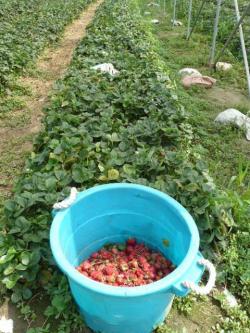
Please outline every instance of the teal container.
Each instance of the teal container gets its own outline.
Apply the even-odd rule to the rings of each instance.
[[[67,277],[69,282],[73,297],[87,325],[96,332],[105,333],[149,333],[164,320],[168,313],[175,295],[184,296],[190,291],[182,285],[185,280],[195,283],[200,281],[204,268],[197,263],[202,257],[199,251],[199,236],[197,228],[190,214],[177,202],[169,196],[157,190],[144,186],[133,184],[118,183],[98,186],[79,193],[76,200],[71,207],[56,213],[51,227],[50,242],[53,255],[57,264]],[[116,242],[123,242],[130,237],[135,237],[139,241],[156,250],[160,251],[178,267],[165,278],[150,284],[138,287],[115,287],[96,282],[80,274],[75,268],[84,260],[107,243]]]

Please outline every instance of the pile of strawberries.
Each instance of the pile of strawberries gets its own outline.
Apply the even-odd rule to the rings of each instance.
[[[144,285],[154,282],[161,279],[171,273],[175,268],[170,260],[166,259],[160,252],[156,252],[151,250],[142,243],[137,243],[136,239],[132,238],[127,240],[126,244],[110,244],[105,246],[100,250],[92,254],[90,258],[86,260],[76,268],[82,274],[96,281],[108,284],[114,286],[121,286],[132,287]]]

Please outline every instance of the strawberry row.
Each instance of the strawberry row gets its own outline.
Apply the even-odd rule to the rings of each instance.
[[[7,87],[10,86],[10,76],[21,72],[26,68],[28,64],[35,60],[41,51],[48,43],[55,42],[63,31],[65,26],[80,13],[83,8],[91,1],[89,0],[72,0],[68,1],[62,0],[0,0],[0,17],[1,21],[0,34],[0,94],[5,92]]]

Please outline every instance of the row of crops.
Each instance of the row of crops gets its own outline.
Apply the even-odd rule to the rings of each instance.
[[[36,0],[0,0],[0,57],[1,61],[0,68],[0,94],[6,92],[6,88],[10,86],[13,79],[13,75],[22,72],[27,65],[36,58],[39,53],[48,43],[56,41],[62,32],[64,28],[90,1],[88,0],[81,1],[75,0],[48,0],[44,1]]]
[[[154,39],[140,18],[136,0],[106,0],[98,10],[95,18],[88,30],[87,37],[82,40],[75,52],[71,66],[63,79],[57,82],[57,89],[45,111],[44,128],[35,140],[34,149],[16,186],[13,198],[5,203],[5,221],[0,234],[0,277],[3,283],[3,293],[8,289],[12,291],[12,301],[19,302],[23,299],[29,299],[36,289],[43,287],[51,294],[52,304],[45,313],[49,317],[61,317],[65,321],[75,319],[69,310],[70,298],[63,278],[58,274],[51,257],[48,241],[52,203],[66,196],[72,186],[82,189],[109,182],[130,182],[144,184],[161,190],[176,198],[191,212],[197,222],[201,237],[203,250],[212,255],[211,249],[214,245],[223,252],[227,246],[225,235],[229,229],[235,226],[233,206],[227,194],[218,190],[194,144],[193,130],[188,117],[177,97],[174,84],[169,78],[168,69],[157,53]],[[98,63],[112,62],[119,71],[119,75],[114,77],[96,71],[90,68]],[[62,332],[66,333],[71,331],[64,326]],[[48,325],[42,332],[51,332]]]

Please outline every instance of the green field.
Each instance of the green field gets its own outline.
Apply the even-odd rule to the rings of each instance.
[[[5,94],[8,87],[10,89],[15,83],[15,78],[16,74],[23,73],[32,62],[49,43],[57,41],[65,26],[72,21],[86,5],[91,1],[85,0],[81,1],[77,0],[7,0],[0,0],[0,16],[1,20],[0,31],[0,57],[1,61],[0,68],[0,94]]]

